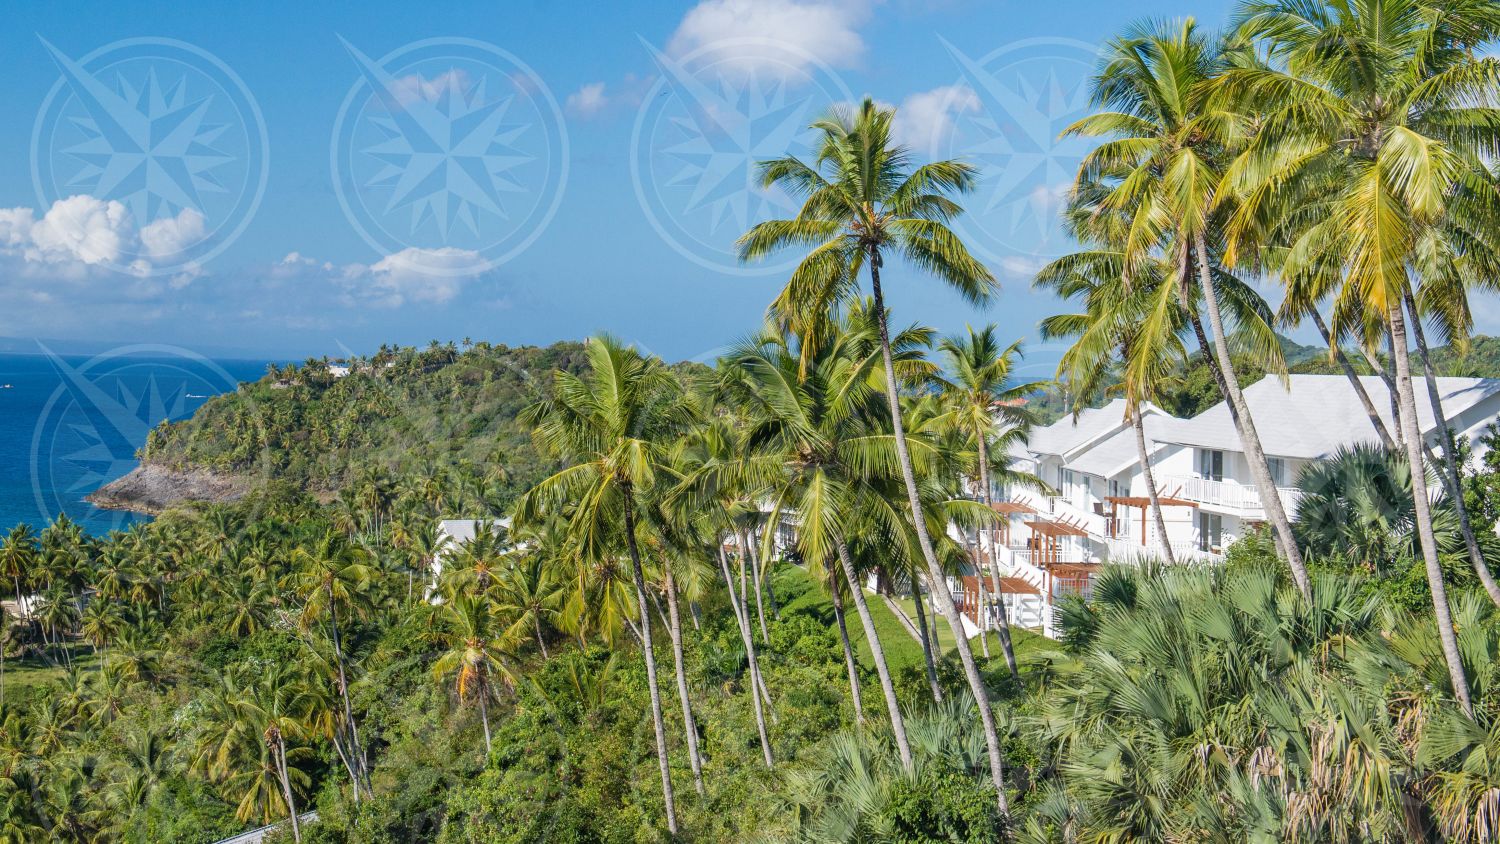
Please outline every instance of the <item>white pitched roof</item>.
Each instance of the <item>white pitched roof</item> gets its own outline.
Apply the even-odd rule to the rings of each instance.
[[[438,528],[440,540],[445,539],[455,545],[463,545],[472,540],[476,534],[476,525],[485,525],[492,531],[499,527],[508,529],[512,523],[510,517],[500,519],[444,519],[439,521]]]
[[[1051,425],[1033,430],[1028,439],[1026,450],[1034,454],[1068,457],[1081,449],[1091,447],[1129,427],[1125,420],[1125,399],[1116,399],[1101,407],[1084,410],[1076,417],[1069,415]],[[1148,403],[1143,406],[1143,414],[1148,419],[1154,417],[1172,418],[1155,405]]]
[[[1378,437],[1357,394],[1343,375],[1291,375],[1286,389],[1275,376],[1269,376],[1243,390],[1265,452],[1271,456],[1313,459],[1328,457],[1340,447],[1359,442],[1378,442]],[[1224,401],[1193,418],[1170,421],[1156,438],[1161,441],[1204,448],[1241,451],[1242,445]],[[1441,401],[1449,420],[1500,391],[1500,379],[1444,377],[1437,379]],[[1386,426],[1392,427],[1387,389],[1379,376],[1365,376],[1360,379]],[[1423,381],[1418,377],[1414,381],[1419,422],[1424,437],[1436,428]]]
[[[1133,426],[1127,425],[1119,431],[1083,451],[1066,465],[1073,470],[1108,479],[1133,466],[1139,466],[1139,455]],[[1154,453],[1159,447],[1158,442],[1169,425],[1181,421],[1163,414],[1149,413],[1143,416],[1148,450]]]

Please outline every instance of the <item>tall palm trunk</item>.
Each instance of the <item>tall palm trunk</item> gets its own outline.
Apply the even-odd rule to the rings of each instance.
[[[838,556],[858,615],[865,633],[887,708],[888,717],[904,771],[909,772],[913,771],[913,762],[903,717],[883,648],[845,541],[840,536],[836,541]]]
[[[990,555],[985,559],[989,576],[995,576],[996,594],[995,603],[999,622],[998,633],[1001,648],[1013,679],[1019,683],[1020,678],[1007,615],[1000,589],[1000,581],[994,567],[992,547]],[[980,431],[978,442],[981,493],[985,504],[994,513],[994,505],[991,481],[988,444],[985,432]],[[981,624],[981,635],[987,635],[983,629]]]
[[[758,618],[762,644],[769,644],[769,638],[762,592],[761,574],[757,555],[753,549],[753,531],[743,528],[740,533],[743,553],[750,563],[750,575],[754,586],[756,610]]]
[[[684,652],[676,586],[670,563],[664,560],[663,565],[669,622],[668,629],[672,644],[676,682],[682,713],[695,789],[701,797],[705,794],[702,775],[702,763],[698,745],[697,725],[693,714],[684,667]]]
[[[344,716],[350,732],[350,753],[357,776],[352,784],[357,794],[360,787],[360,780],[364,780],[368,791],[368,776],[363,752],[357,730],[357,724],[352,713],[340,636],[335,602],[330,584],[325,588],[329,603],[331,638],[335,651],[339,690],[344,710]]]
[[[855,711],[857,724],[864,725],[864,714],[858,669],[848,633],[841,582],[837,575],[830,572],[828,579],[835,619],[839,632],[849,680],[851,697]],[[3,701],[3,653],[0,653],[0,701]]]
[[[1291,529],[1291,525],[1279,493],[1271,476],[1268,463],[1253,419],[1234,371],[1226,339],[1215,285],[1213,281],[1205,239],[1200,232],[1195,238],[1198,272],[1213,335],[1214,352],[1217,356],[1226,390],[1226,398],[1234,409],[1239,435],[1268,520],[1276,533],[1297,587],[1305,599],[1310,597],[1310,579]]]
[[[982,721],[992,781],[996,791],[996,800],[1003,821],[1008,822],[1009,814],[1000,744],[988,691],[979,672],[955,604],[949,591],[927,530],[911,457],[906,441],[900,406],[899,388],[895,373],[890,345],[887,318],[880,281],[880,252],[872,243],[869,251],[873,296],[886,382],[885,388],[892,417],[894,439],[906,489],[913,522],[935,596],[953,634],[965,675]]]
[[[735,610],[736,621],[746,653],[751,677],[751,694],[754,712],[765,765],[769,768],[775,766],[766,726],[764,710],[762,704],[760,675],[753,634],[750,627],[747,612],[740,602],[740,596],[736,594],[735,583],[721,542],[718,556],[731,603]]]
[[[1443,460],[1435,462],[1449,498],[1452,502],[1458,516],[1460,528],[1473,568],[1492,601],[1500,608],[1500,588],[1488,567],[1473,530],[1464,498],[1459,472],[1457,454],[1442,405],[1441,398],[1419,314],[1410,289],[1405,294],[1405,304],[1411,320],[1411,328],[1423,366],[1425,382],[1441,445]]]
[[[283,794],[287,805],[295,842],[301,842],[299,818],[290,782],[288,767],[286,761],[284,741],[281,737],[279,730],[275,730],[272,739],[273,756],[276,760],[279,778],[283,789]]]
[[[1368,393],[1338,341],[1331,334],[1318,310],[1315,306],[1311,311],[1311,317],[1323,340],[1329,348],[1351,386],[1354,390],[1383,445],[1388,450],[1395,449],[1395,442],[1379,415]]]
[[[545,661],[550,659],[550,655],[546,646],[539,615],[534,615],[534,631],[535,637]]]
[[[1139,407],[1131,408],[1132,424],[1135,433],[1136,445],[1152,514],[1161,540],[1160,544],[1165,558],[1169,565],[1175,565],[1176,562],[1166,525],[1145,436],[1143,417]]]
[[[925,669],[931,695],[935,703],[942,703],[943,696],[936,672],[932,629],[929,625],[925,608],[926,603],[920,583],[922,578],[915,568],[911,573],[911,592],[914,604],[919,637],[923,650]]]
[[[635,533],[634,505],[631,488],[627,485],[623,492],[623,514],[626,544],[631,559],[634,584],[636,592],[642,649],[646,667],[656,745],[668,828],[671,834],[676,835],[678,830],[674,796],[667,750],[663,712],[652,643],[652,635],[645,580]]]
[[[1456,697],[1465,714],[1473,717],[1473,708],[1470,691],[1459,651],[1434,535],[1421,446],[1422,438],[1418,427],[1407,346],[1406,329],[1400,300],[1395,300],[1389,307],[1388,316],[1400,414],[1399,421],[1411,470],[1414,513],[1440,639]]]
[[[489,686],[487,678],[487,670],[481,667],[480,695],[479,699],[483,732],[485,740],[487,758],[492,752],[492,741],[487,706],[487,701],[489,694]]]
[[[756,578],[758,608],[764,592],[764,599],[766,604],[770,609],[773,618],[780,620],[779,610],[770,576],[770,560],[762,557],[759,552],[760,542],[753,529],[750,534],[751,541],[750,550],[753,571]],[[762,627],[765,623],[764,618],[765,614],[762,610]]]
[[[980,632],[981,652],[987,663],[991,658],[988,643],[988,632],[986,628],[987,612],[986,604],[987,600],[986,577],[982,559],[983,550],[978,527],[976,529],[972,551],[977,588],[976,593],[975,622]],[[964,539],[967,545],[967,533]]]

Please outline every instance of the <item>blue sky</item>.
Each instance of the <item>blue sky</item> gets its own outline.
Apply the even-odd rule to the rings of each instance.
[[[1225,22],[1227,2],[911,2],[907,0],[705,0],[691,3],[362,3],[358,8],[304,3],[210,4],[23,4],[12,9],[0,42],[7,63],[10,118],[0,128],[0,336],[165,343],[284,356],[469,337],[507,343],[542,343],[607,330],[671,359],[703,356],[754,326],[783,278],[775,265],[747,273],[725,252],[744,225],[785,210],[785,199],[746,186],[746,162],[805,142],[805,122],[834,101],[867,95],[901,107],[903,137],[921,154],[962,155],[986,168],[966,232],[1004,283],[995,305],[977,312],[930,281],[899,268],[892,270],[896,316],[955,331],[966,322],[998,322],[1010,336],[1034,335],[1036,321],[1056,306],[1028,289],[1029,272],[1063,247],[1051,216],[1078,149],[1053,138],[1081,105],[1079,90],[1096,44],[1138,17],[1194,15],[1212,27]]]

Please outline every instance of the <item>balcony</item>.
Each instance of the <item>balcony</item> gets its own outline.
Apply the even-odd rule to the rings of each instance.
[[[1258,520],[1266,518],[1259,491],[1254,485],[1243,484],[1232,480],[1217,480],[1187,476],[1164,476],[1160,483],[1162,489],[1170,496],[1229,511],[1242,518]],[[1277,487],[1282,503],[1289,516],[1294,515],[1301,496],[1301,491],[1294,487]]]

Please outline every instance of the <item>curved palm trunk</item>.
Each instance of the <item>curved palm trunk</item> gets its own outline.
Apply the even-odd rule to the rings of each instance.
[[[534,632],[540,651],[544,658],[544,661],[550,659],[550,655],[546,646],[539,615],[534,615]]]
[[[1407,350],[1407,340],[1401,302],[1397,300],[1388,308],[1388,313],[1400,414],[1399,421],[1411,470],[1414,512],[1440,640],[1458,702],[1466,715],[1474,716],[1471,695],[1458,647],[1435,540],[1428,496],[1421,445],[1422,440],[1418,425]]]
[[[1176,561],[1168,533],[1146,442],[1143,419],[1139,408],[1132,408],[1131,413],[1137,449],[1150,506],[1161,541],[1161,547],[1168,565],[1175,565]]]
[[[721,542],[718,556],[731,603],[735,610],[736,621],[746,653],[751,675],[751,687],[750,691],[765,765],[769,768],[773,767],[774,761],[766,727],[764,710],[761,697],[762,686],[753,637],[745,609],[740,602],[740,596],[736,594],[734,580]]]
[[[1423,366],[1426,387],[1442,449],[1443,459],[1437,462],[1440,476],[1458,515],[1460,527],[1473,568],[1492,601],[1500,608],[1500,588],[1488,567],[1474,533],[1462,491],[1456,451],[1448,425],[1424,333],[1414,299],[1408,288],[1405,298],[1406,307],[1410,317],[1412,330]]]
[[[701,797],[705,793],[702,775],[702,762],[698,745],[698,731],[691,704],[684,668],[684,654],[676,586],[670,564],[663,562],[669,622],[668,628],[673,651],[675,677],[682,713],[695,789]]]
[[[1292,533],[1291,524],[1271,475],[1259,436],[1235,374],[1225,336],[1217,295],[1208,260],[1208,252],[1203,234],[1199,233],[1195,239],[1199,277],[1213,334],[1213,351],[1217,356],[1229,403],[1235,410],[1235,419],[1245,453],[1267,517],[1278,537],[1280,545],[1298,589],[1305,598],[1310,597],[1310,578]]]
[[[350,735],[350,754],[356,776],[352,784],[357,796],[361,780],[365,781],[368,791],[368,775],[349,696],[335,603],[330,584],[326,589],[329,602],[331,637],[335,652],[338,677],[339,690]]]
[[[285,754],[285,745],[278,732],[274,740],[273,748],[284,796],[288,809],[294,840],[300,844],[301,839],[299,819],[291,786]]]
[[[1009,814],[1000,744],[988,691],[979,672],[954,601],[945,581],[926,526],[911,457],[906,441],[899,400],[899,392],[890,346],[888,325],[880,282],[880,257],[878,249],[872,245],[870,249],[870,272],[886,383],[885,388],[892,417],[894,439],[920,548],[926,563],[929,578],[939,605],[952,632],[963,669],[982,721],[992,780],[1002,821],[1008,822]]]
[[[829,586],[836,623],[839,631],[850,687],[851,696],[858,724],[863,725],[864,717],[861,690],[857,666],[849,637],[845,615],[842,586],[837,576],[830,573]],[[0,700],[3,700],[3,654],[0,654]]]
[[[634,507],[631,490],[627,487],[624,491],[623,515],[627,548],[632,562],[632,573],[637,596],[637,607],[641,624],[639,630],[646,669],[661,780],[669,832],[676,836],[678,829],[673,788],[667,750],[663,713],[653,649],[650,619],[645,580],[635,533]]]
[[[999,623],[997,631],[1004,656],[1013,679],[1019,684],[1020,678],[1007,615],[1002,596],[999,592],[1000,581],[994,565],[992,548],[991,554],[986,561],[989,575],[995,577],[997,593],[995,602]],[[988,443],[982,430],[979,436],[980,483],[984,502],[993,512],[994,504],[991,483]],[[986,635],[981,624],[981,635]],[[981,540],[981,554],[983,549]]]
[[[921,577],[914,569],[911,574],[911,590],[924,658],[925,669],[931,695],[935,703],[942,703],[943,697],[936,673],[932,629],[929,625],[925,609],[925,599],[920,584]]]
[[[757,585],[757,596],[758,606],[763,591],[765,603],[769,606],[773,618],[780,621],[780,615],[771,578],[770,564],[771,560],[764,558],[759,554],[760,540],[752,529],[751,534],[752,543],[750,549],[753,570],[755,574]],[[764,611],[762,611],[762,623],[764,626]],[[760,532],[764,535],[764,529]]]
[[[837,552],[850,593],[865,633],[887,708],[887,713],[904,771],[911,772],[914,768],[903,716],[883,648],[845,541],[841,537],[836,540]]]
[[[486,758],[492,753],[492,740],[487,708],[487,701],[489,694],[489,688],[487,680],[487,674],[482,674],[483,679],[480,684],[480,703],[481,717],[486,748]]]
[[[1395,443],[1389,431],[1380,417],[1368,393],[1337,340],[1333,337],[1316,307],[1310,310],[1312,319],[1322,338],[1331,351],[1344,374],[1354,390],[1384,447],[1388,450],[1395,449]]]
[[[977,527],[972,551],[974,555],[973,565],[975,570],[977,589],[976,596],[975,621],[980,633],[981,652],[987,663],[991,657],[988,644],[987,618],[986,607],[987,601],[986,578],[982,560],[983,550]]]
[[[743,553],[750,563],[750,575],[754,585],[756,610],[761,636],[761,643],[769,645],[769,638],[762,592],[761,572],[759,565],[758,555],[754,550],[754,544],[753,531],[743,529],[740,533]]]

